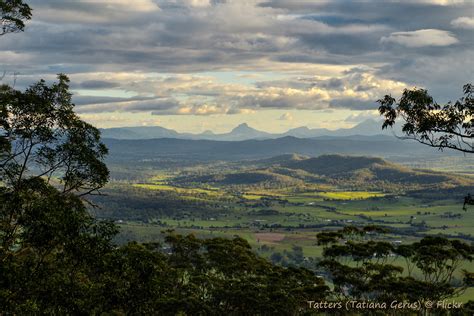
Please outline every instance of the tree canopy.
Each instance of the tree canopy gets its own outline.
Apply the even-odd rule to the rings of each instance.
[[[0,0],[0,13],[1,19],[0,36],[8,33],[19,32],[24,30],[25,25],[25,21],[30,19],[32,15],[32,10],[29,5],[25,3],[21,0]]]
[[[419,241],[411,244],[396,245],[383,240],[383,235],[388,231],[384,228],[373,226],[369,226],[364,228],[350,227],[334,232],[322,232],[317,235],[318,243],[324,246],[323,259],[320,264],[325,270],[334,285],[334,295],[344,299],[373,300],[380,302],[390,302],[394,300],[404,301],[432,300],[436,301],[455,296],[472,286],[472,272],[463,271],[463,280],[456,280],[456,270],[459,274],[463,262],[472,261],[474,254],[474,247],[458,240],[452,240],[442,237],[426,236]],[[395,264],[393,258],[400,258],[405,264],[405,268]]]
[[[474,86],[471,84],[466,84],[463,88],[464,96],[455,102],[449,102],[442,106],[435,102],[432,96],[429,95],[427,90],[415,88],[411,90],[405,89],[401,97],[398,102],[392,96],[388,95],[377,101],[380,104],[379,111],[385,118],[382,128],[392,127],[400,117],[403,121],[402,130],[405,134],[407,138],[416,140],[421,143],[442,150],[446,148],[468,153],[474,153]]]

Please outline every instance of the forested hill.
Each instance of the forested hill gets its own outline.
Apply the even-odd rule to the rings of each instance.
[[[302,185],[306,183],[316,183],[337,184],[341,186],[352,186],[357,185],[366,188],[374,186],[385,187],[389,185],[393,188],[404,189],[408,187],[415,188],[451,187],[470,186],[474,185],[474,179],[470,177],[463,177],[452,174],[427,170],[417,170],[389,162],[381,158],[360,156],[324,155],[317,157],[308,157],[296,155],[284,155],[266,159],[241,163],[244,169],[239,171],[219,172],[209,171],[206,175],[201,172],[194,176],[188,175],[174,179],[179,183],[203,183],[220,186],[233,185],[252,185],[265,184],[269,186],[287,186]]]
[[[447,155],[451,153],[447,152],[441,153],[435,149],[420,146],[415,142],[397,139],[392,137],[377,136],[367,137],[323,137],[311,139],[303,139],[292,137],[285,137],[276,139],[260,140],[232,141],[190,140],[167,138],[143,140],[127,140],[105,139],[104,141],[110,151],[109,157],[110,161],[148,161],[164,157],[171,158],[203,160],[203,161],[226,160],[263,159],[285,154],[296,154],[314,156],[326,154],[338,154],[389,157],[393,156],[404,157],[431,157],[442,154]]]

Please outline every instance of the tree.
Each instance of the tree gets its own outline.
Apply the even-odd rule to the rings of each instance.
[[[32,15],[32,10],[29,5],[25,3],[21,0],[0,0],[0,11],[1,21],[0,36],[9,33],[18,32],[23,31],[25,26],[24,21],[30,19]]]
[[[415,301],[428,299],[436,301],[454,296],[473,286],[473,273],[466,271],[461,271],[464,276],[463,284],[455,284],[455,276],[462,266],[463,262],[472,261],[474,253],[474,247],[458,240],[449,240],[443,237],[432,237],[428,236],[413,244],[401,245],[396,246],[381,239],[386,231],[373,226],[362,229],[355,227],[345,228],[336,232],[322,232],[317,235],[318,243],[324,246],[323,259],[319,264],[326,270],[334,285],[334,293],[337,298],[363,300],[373,300],[379,302],[390,302],[397,300]],[[404,269],[388,261],[394,255],[404,259],[408,271],[407,275],[401,275]],[[366,240],[357,242],[353,241],[351,235],[355,232]],[[419,273],[413,273],[414,267],[418,268]]]
[[[243,314],[260,315],[272,314],[287,315],[295,315],[305,310],[307,300],[323,300],[328,294],[329,288],[312,272],[303,268],[285,268],[274,265],[255,254],[246,240],[239,237],[232,239],[216,238],[201,240],[192,235],[184,236],[172,233],[167,236],[166,241],[171,247],[171,253],[168,260],[171,270],[175,275],[173,293],[168,294],[167,299],[171,304],[161,306],[160,311],[165,314],[178,314],[184,312],[189,315],[194,314],[239,315]]]
[[[5,202],[1,207],[0,222],[5,233],[0,236],[3,252],[15,247],[17,236],[23,230],[21,224],[30,200],[36,197],[35,190],[41,191],[53,184],[63,195],[74,194],[81,196],[96,192],[108,181],[109,172],[103,161],[107,152],[105,145],[100,142],[100,133],[96,128],[81,120],[73,111],[67,76],[58,75],[59,82],[49,86],[43,81],[33,85],[24,92],[16,90],[6,85],[0,86],[0,137],[1,141],[0,156],[0,179]]]
[[[116,233],[116,228],[109,223],[98,223],[89,215],[81,196],[98,191],[108,180],[108,171],[103,161],[107,152],[106,148],[100,141],[100,134],[97,129],[84,122],[74,113],[68,86],[68,77],[59,74],[59,81],[49,86],[42,80],[25,91],[19,91],[7,85],[0,86],[0,219],[0,304],[2,311],[23,314],[43,312],[57,314],[63,310],[76,311],[81,301],[87,300],[91,294],[87,290],[82,277],[93,265],[94,259],[113,249],[112,238]],[[64,299],[58,302],[59,296]]]
[[[382,128],[392,127],[400,116],[404,121],[402,129],[408,139],[413,139],[423,144],[442,150],[446,148],[468,153],[474,153],[474,97],[473,99],[474,87],[471,83],[463,86],[464,96],[455,102],[449,102],[443,106],[437,104],[425,89],[419,89],[415,88],[411,90],[405,89],[398,103],[392,96],[388,95],[377,101],[380,104],[379,111],[385,118]]]
[[[57,180],[61,186],[62,193],[76,192],[81,195],[95,192],[108,181],[108,170],[103,161],[107,152],[105,145],[100,142],[100,132],[91,125],[83,121],[74,113],[69,90],[69,80],[65,75],[59,74],[57,83],[49,86],[42,80],[28,88],[25,92],[19,91],[7,85],[0,86],[0,137],[2,144],[0,155],[0,180],[4,181],[7,187],[19,191],[26,181],[30,181],[44,177],[48,184]]]

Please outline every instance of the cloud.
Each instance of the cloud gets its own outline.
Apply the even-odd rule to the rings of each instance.
[[[219,77],[190,74],[171,74],[163,75],[151,74],[147,75],[132,73],[94,73],[73,75],[81,82],[88,82],[87,87],[92,88],[97,86],[126,87],[128,93],[136,96],[130,97],[115,97],[78,95],[74,97],[74,101],[78,106],[78,112],[133,112],[152,113],[156,115],[196,115],[237,114],[250,113],[261,110],[272,109],[323,110],[331,107],[338,108],[360,109],[367,107],[367,100],[376,100],[386,93],[396,93],[406,87],[402,82],[384,79],[373,74],[377,70],[366,67],[356,67],[349,70],[340,72],[338,76],[301,76],[275,80],[257,81],[251,84],[245,84],[233,82],[220,82]],[[80,80],[85,76],[90,77],[88,81]],[[171,100],[170,106],[164,106]]]
[[[33,58],[27,63],[45,72],[43,65],[62,65],[64,72],[71,73],[82,67],[89,67],[95,70],[131,71],[190,72],[224,70],[277,70],[290,67],[284,64],[293,63],[293,68],[310,69],[311,64],[334,64],[376,62],[386,62],[391,52],[380,52],[380,38],[400,25],[416,29],[424,29],[428,23],[434,27],[441,27],[445,20],[458,17],[463,8],[416,7],[410,2],[381,4],[376,1],[357,2],[323,1],[311,2],[278,1],[266,6],[260,0],[235,1],[185,0],[145,0],[132,3],[120,0],[108,1],[83,0],[58,2],[33,0],[32,5],[36,13],[26,32],[20,35],[2,38],[0,49],[7,48],[12,51],[32,52]],[[19,60],[12,68],[25,66]]]
[[[110,102],[94,103],[80,106],[76,109],[78,113],[94,113],[117,112],[129,112],[133,113],[142,112],[149,112],[170,111],[171,109],[175,109],[179,107],[179,102],[173,99],[167,99],[156,98],[158,99],[140,100],[126,99],[122,99],[118,102]]]
[[[399,2],[410,3],[416,3],[429,5],[433,5],[446,6],[462,4],[466,3],[470,0],[392,0],[392,2],[401,3]]]
[[[118,84],[116,83],[100,80],[88,80],[80,83],[80,87],[84,89],[92,89],[90,90],[97,89],[105,89],[118,87]]]
[[[99,0],[57,1],[31,0],[29,4],[34,10],[35,17],[39,16],[41,20],[51,22],[74,23],[95,23],[100,24],[118,21],[125,22],[132,21],[137,17],[141,15],[159,12],[161,8],[152,0],[136,0],[132,2],[125,0]]]
[[[30,0],[35,13],[25,32],[2,37],[0,44],[2,55],[0,69],[18,73],[16,86],[22,88],[41,78],[52,79],[58,72],[70,74],[72,88],[82,94],[73,96],[79,111],[106,117],[108,113],[124,116],[133,112],[132,117],[150,115],[227,115],[259,112],[274,109],[295,114],[292,110],[325,111],[372,109],[371,102],[388,93],[395,95],[410,86],[421,86],[443,98],[458,95],[461,85],[471,80],[472,74],[464,62],[472,56],[472,34],[462,29],[470,27],[472,19],[465,17],[473,5],[468,1],[430,0],[375,1],[211,0],[138,0],[133,2],[122,0],[78,0],[74,1]],[[448,26],[453,33],[444,31]]]
[[[380,120],[380,116],[378,112],[376,111],[362,111],[364,112],[360,112],[352,114],[351,114],[347,117],[346,117],[344,121],[348,123],[358,123],[371,119]]]
[[[113,103],[129,102],[136,101],[142,101],[153,100],[157,97],[142,97],[138,96],[129,98],[120,97],[100,96],[96,96],[82,95],[75,94],[73,97],[73,101],[75,105],[80,107],[82,106],[102,104]]]
[[[451,33],[447,31],[434,29],[423,29],[421,30],[405,32],[396,32],[392,33],[387,37],[382,37],[381,40],[382,43],[393,43],[401,45],[406,47],[413,48],[417,48],[427,46],[447,46],[458,43],[457,38]]]
[[[453,20],[452,20],[450,24],[455,28],[464,29],[474,29],[474,18],[472,17],[460,17]]]
[[[188,5],[194,7],[207,7],[211,5],[211,4],[209,0],[184,0],[183,2]]]
[[[424,3],[439,5],[445,6],[452,5],[464,4],[468,4],[470,0],[418,0],[419,2]]]
[[[362,110],[373,109],[378,108],[378,106],[375,101],[376,100],[370,100],[355,98],[341,98],[339,99],[334,99],[329,102],[330,106],[334,108],[346,108],[356,110]]]

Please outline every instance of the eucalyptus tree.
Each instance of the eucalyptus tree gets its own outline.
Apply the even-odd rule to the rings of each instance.
[[[25,26],[25,21],[31,19],[32,13],[32,9],[24,1],[20,0],[0,0],[0,19],[1,23],[0,30],[0,36],[8,33],[19,32],[24,30]]]

